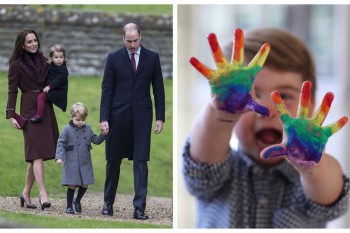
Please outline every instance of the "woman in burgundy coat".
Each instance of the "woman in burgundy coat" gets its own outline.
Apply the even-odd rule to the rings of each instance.
[[[22,29],[18,34],[12,54],[9,61],[8,82],[8,99],[6,113],[6,118],[9,119],[13,128],[23,130],[25,149],[25,161],[28,162],[27,172],[25,185],[20,198],[22,208],[25,202],[27,208],[36,208],[30,198],[30,192],[35,180],[37,183],[40,195],[39,202],[42,210],[51,206],[48,197],[44,183],[44,166],[43,161],[55,158],[56,143],[59,135],[58,131],[58,127],[53,107],[51,102],[45,102],[44,119],[41,124],[34,124],[27,120],[34,116],[36,112],[36,105],[37,96],[45,86],[45,81],[47,73],[47,60],[40,51],[40,44],[36,31],[29,29]],[[16,114],[16,105],[18,89],[21,91],[20,114]]]

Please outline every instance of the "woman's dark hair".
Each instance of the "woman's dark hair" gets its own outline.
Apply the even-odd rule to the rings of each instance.
[[[16,40],[15,45],[9,60],[9,64],[10,64],[15,60],[16,60],[21,57],[23,50],[23,46],[25,42],[25,39],[28,34],[34,34],[36,37],[38,44],[38,49],[40,49],[40,42],[37,34],[33,29],[23,28],[18,34]]]

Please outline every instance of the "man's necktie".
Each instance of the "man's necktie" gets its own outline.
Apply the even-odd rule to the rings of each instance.
[[[131,60],[132,66],[134,70],[135,72],[136,70],[136,65],[135,56],[134,58],[135,53],[131,53]]]

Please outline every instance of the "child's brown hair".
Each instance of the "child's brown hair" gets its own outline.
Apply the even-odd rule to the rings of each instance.
[[[64,62],[67,62],[66,53],[66,51],[62,45],[55,45],[51,47],[49,53],[49,59],[48,61],[51,65],[52,61],[52,57],[55,51],[56,52],[62,52],[64,57]]]

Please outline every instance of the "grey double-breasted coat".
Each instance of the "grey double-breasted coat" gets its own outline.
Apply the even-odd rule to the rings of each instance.
[[[80,128],[75,126],[71,120],[63,129],[59,137],[57,144],[56,155],[55,160],[59,159],[63,160],[62,176],[61,183],[63,185],[71,185],[80,186],[85,185],[94,184],[94,178],[92,162],[91,157],[91,152],[90,152],[92,148],[91,143],[100,144],[106,139],[102,134],[96,135],[92,130],[90,125],[86,125]]]

